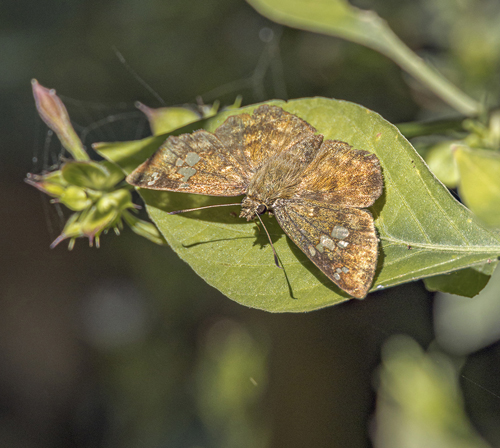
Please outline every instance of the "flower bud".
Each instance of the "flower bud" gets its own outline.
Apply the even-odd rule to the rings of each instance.
[[[139,102],[136,102],[136,107],[145,114],[148,119],[153,135],[158,135],[165,134],[201,119],[200,115],[191,109],[179,107],[165,107],[154,109],[147,106]]]
[[[89,156],[86,152],[80,139],[72,127],[67,110],[62,102],[58,97],[54,89],[48,89],[42,86],[34,79],[32,82],[32,87],[37,109],[40,116],[50,129],[56,133],[61,143],[68,152],[77,160],[89,160]]]

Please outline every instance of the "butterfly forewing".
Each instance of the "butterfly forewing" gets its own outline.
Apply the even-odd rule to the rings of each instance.
[[[301,200],[283,200],[274,210],[277,220],[285,232],[292,240],[327,277],[345,291],[355,297],[360,298],[365,297],[372,283],[377,262],[378,250],[378,240],[371,214],[367,211],[354,208],[339,208],[332,205],[317,201]]]
[[[196,133],[169,137],[154,155],[135,170],[132,174],[127,177],[127,182],[135,186],[151,189],[176,191],[217,196],[237,196],[245,193],[248,181],[248,175],[226,147],[212,134],[203,130],[194,132]]]
[[[372,205],[382,192],[383,182],[379,160],[375,155],[366,151],[353,149],[346,143],[337,141],[328,140],[324,141],[315,158],[304,172],[302,181],[298,190],[299,197],[324,201],[342,207],[367,207]]]
[[[214,133],[226,147],[232,148],[232,152],[242,165],[247,167],[251,172],[255,172],[264,161],[283,152],[299,142],[310,137],[316,133],[315,129],[305,121],[294,115],[286,112],[282,109],[275,106],[263,105],[254,110],[253,115],[243,114],[229,117]]]

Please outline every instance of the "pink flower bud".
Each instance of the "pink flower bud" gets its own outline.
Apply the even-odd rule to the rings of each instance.
[[[72,155],[77,160],[90,160],[80,139],[72,127],[68,113],[64,105],[57,95],[54,89],[48,89],[40,85],[36,79],[32,79],[32,87],[37,109],[40,116],[50,129],[56,133],[61,143]]]

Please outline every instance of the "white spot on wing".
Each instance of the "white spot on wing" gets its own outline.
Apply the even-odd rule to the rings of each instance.
[[[192,177],[197,172],[196,169],[189,167],[183,167],[177,170],[178,174],[184,176],[182,180],[183,182],[187,182],[191,176]]]
[[[186,156],[185,158],[185,162],[191,167],[195,165],[201,158],[198,154],[193,152],[189,152]]]
[[[331,235],[332,237],[338,239],[342,239],[340,240],[347,238],[349,235],[349,230],[342,226],[338,226],[338,225],[334,227],[331,233]]]
[[[151,180],[147,182],[147,185],[150,186],[154,185],[160,176],[158,172],[154,172],[151,177],[153,178]]]
[[[334,250],[335,248],[335,244],[333,240],[325,235],[321,235],[320,240],[320,244],[322,244],[322,245],[330,250]]]
[[[340,247],[345,249],[349,244],[347,241],[343,241],[343,240],[337,243],[339,247]]]

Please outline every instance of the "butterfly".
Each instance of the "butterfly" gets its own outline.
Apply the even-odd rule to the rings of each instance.
[[[343,141],[327,140],[304,120],[276,106],[262,105],[252,113],[230,116],[213,133],[203,130],[168,138],[153,156],[133,171],[126,179],[129,184],[142,188],[218,196],[245,196],[241,203],[240,217],[250,221],[267,212],[273,214],[285,233],[326,276],[345,292],[356,298],[365,298],[373,281],[378,257],[378,238],[371,213],[363,208],[371,206],[382,193],[383,181],[379,158],[370,152],[354,149]]]

